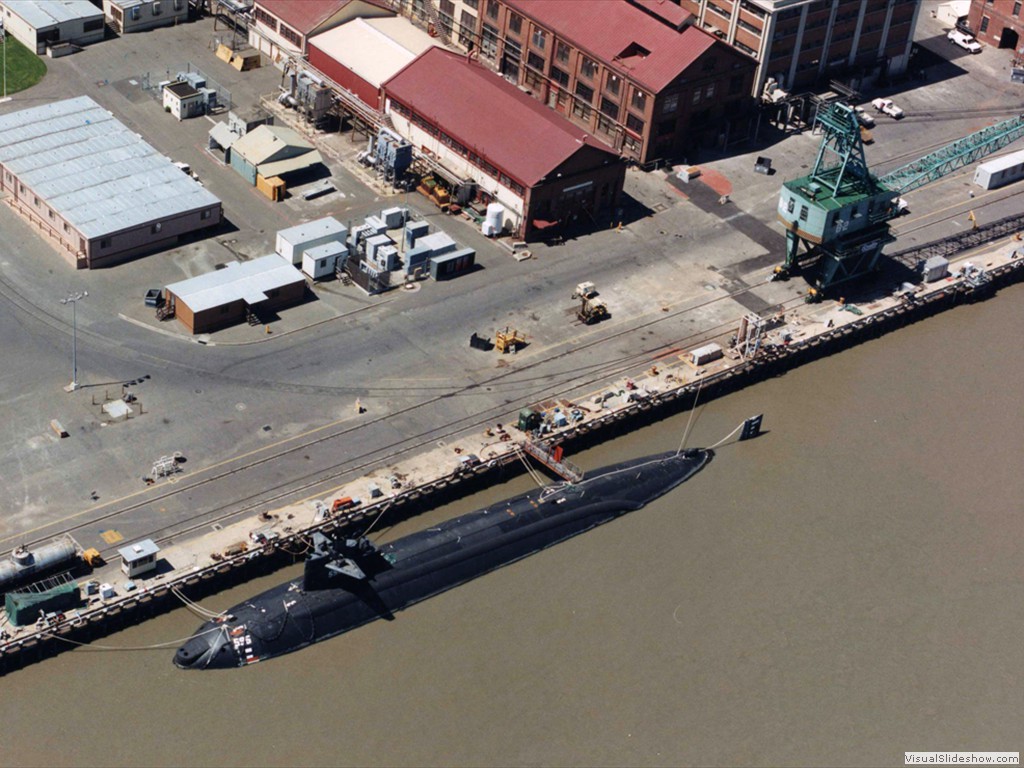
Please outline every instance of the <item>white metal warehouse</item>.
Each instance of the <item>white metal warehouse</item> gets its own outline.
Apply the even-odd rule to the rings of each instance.
[[[112,265],[141,254],[173,246],[180,237],[221,223],[222,202],[86,95],[0,116],[0,188],[7,196],[7,201],[78,268],[94,268]]]

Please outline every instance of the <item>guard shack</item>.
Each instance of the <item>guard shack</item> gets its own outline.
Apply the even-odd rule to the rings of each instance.
[[[146,539],[125,547],[120,548],[118,552],[122,560],[121,569],[130,579],[147,574],[156,570],[156,563],[160,548],[150,539]]]

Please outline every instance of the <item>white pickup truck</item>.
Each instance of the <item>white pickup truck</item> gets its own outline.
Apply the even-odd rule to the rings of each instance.
[[[895,119],[901,119],[904,115],[904,111],[890,99],[876,98],[870,103],[878,112],[886,114]]]

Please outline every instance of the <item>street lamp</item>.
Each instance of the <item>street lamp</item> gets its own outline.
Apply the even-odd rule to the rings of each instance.
[[[66,298],[61,300],[62,304],[71,304],[73,309],[73,373],[71,383],[65,387],[65,391],[72,392],[76,390],[78,386],[77,377],[77,302],[88,296],[88,291],[70,292]]]

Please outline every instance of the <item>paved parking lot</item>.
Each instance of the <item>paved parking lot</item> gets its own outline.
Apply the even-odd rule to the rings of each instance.
[[[802,282],[768,283],[771,269],[783,259],[783,235],[773,217],[780,182],[806,172],[819,143],[810,131],[785,136],[765,126],[758,143],[727,156],[699,158],[706,181],[677,184],[666,171],[627,173],[631,215],[602,231],[555,246],[536,245],[530,261],[516,261],[506,247],[487,241],[468,221],[442,215],[418,194],[390,196],[364,180],[352,163],[360,144],[347,133],[319,137],[338,191],[309,202],[295,197],[275,206],[205,150],[209,119],[175,122],[142,87],[146,80],[188,62],[228,88],[237,107],[245,108],[276,92],[281,74],[272,67],[240,74],[213,56],[214,31],[209,20],[114,40],[48,63],[51,72],[38,87],[1,106],[0,113],[86,93],[173,159],[188,162],[224,205],[229,225],[209,238],[106,270],[76,273],[7,208],[0,205],[0,316],[3,357],[18,362],[0,371],[0,398],[8,415],[0,426],[5,512],[0,517],[0,551],[51,535],[64,526],[95,520],[75,534],[85,546],[101,544],[100,532],[115,524],[128,536],[142,536],[180,520],[237,504],[273,504],[290,484],[335,483],[397,455],[509,417],[521,407],[556,393],[571,393],[634,366],[643,366],[666,348],[687,348],[732,326],[742,314],[801,300]],[[456,280],[370,298],[356,288],[327,283],[316,289],[317,301],[283,312],[269,329],[237,326],[196,343],[177,323],[158,323],[141,301],[144,290],[207,271],[228,260],[269,254],[275,230],[327,214],[351,222],[393,204],[407,204],[477,252],[480,270]],[[1008,114],[1005,107],[1021,103],[1021,87],[1009,83],[1003,50],[965,58],[949,48],[935,20],[923,19],[921,34],[939,55],[956,58],[927,68],[928,79],[897,84],[888,92],[908,113],[902,122],[879,118],[867,159],[883,172]],[[967,228],[972,209],[980,221],[1020,210],[1007,191],[971,195],[967,169],[909,195],[912,213],[897,224],[901,248]],[[171,496],[141,483],[155,459],[175,451],[184,453],[186,476],[224,476],[187,493]],[[613,316],[605,323],[585,328],[574,321],[571,288],[583,280],[595,281]],[[508,325],[528,334],[530,345],[514,357],[474,351],[467,346],[471,331],[489,335]],[[78,307],[79,392],[62,392],[71,375],[71,311],[59,303],[69,289],[90,291]],[[124,423],[102,415],[103,400],[118,396],[128,380],[143,411]],[[230,470],[262,460],[259,483]],[[756,155],[772,157],[775,175],[753,173]],[[58,418],[72,436],[61,440],[49,428]],[[136,509],[112,522],[104,517],[131,503]],[[732,189],[721,203],[722,183]]]

